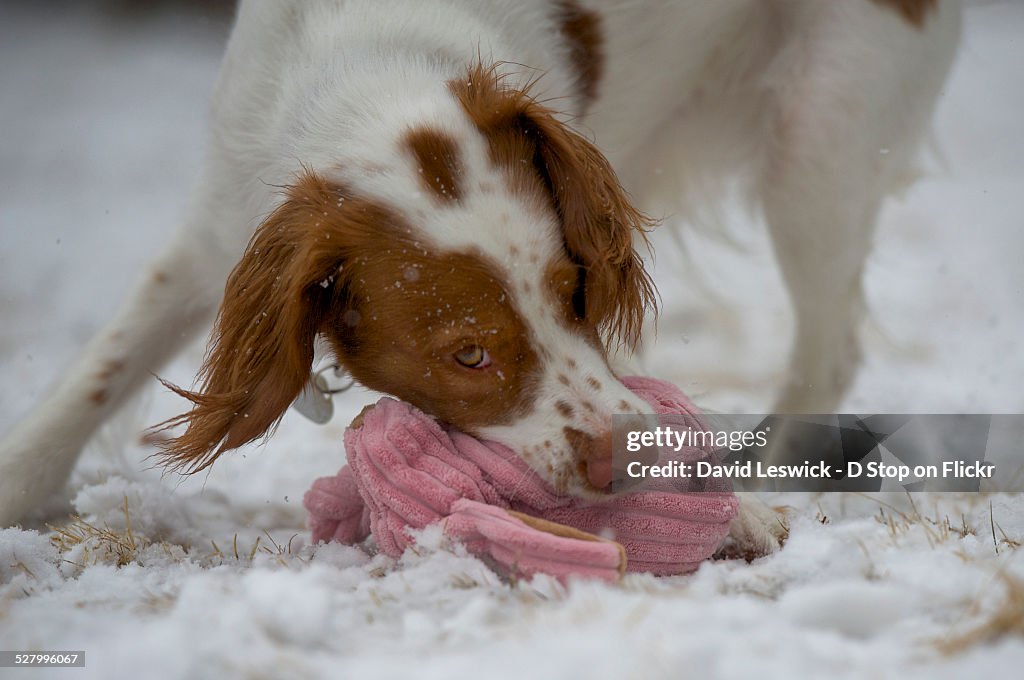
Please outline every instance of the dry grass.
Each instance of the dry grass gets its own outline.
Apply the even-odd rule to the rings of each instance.
[[[230,553],[225,554],[214,540],[210,541],[213,551],[207,558],[209,560],[219,559],[221,561],[228,559],[233,555],[234,560],[238,561],[242,559],[242,555],[245,554],[250,562],[254,559],[257,552],[260,547],[261,537],[257,536],[256,540],[252,546],[248,551],[239,552],[238,537],[237,533],[233,536],[232,545],[232,549]]]
[[[278,543],[268,531],[264,530],[263,534],[269,543],[264,543],[261,536],[257,536],[252,546],[246,549],[240,549],[237,532],[233,537],[230,551],[226,552],[214,541],[209,541],[214,551],[205,557],[207,562],[222,562],[232,559],[239,561],[245,560],[252,562],[258,554],[267,554],[274,558],[281,566],[288,567],[289,565],[287,558],[292,558],[301,561],[308,561],[308,558],[303,558],[292,546],[299,534],[293,534],[285,545]]]
[[[46,525],[53,532],[49,540],[64,555],[80,547],[80,561],[74,561],[64,558],[64,561],[81,569],[96,564],[110,564],[120,567],[133,563],[141,563],[140,554],[153,545],[161,546],[167,556],[179,561],[189,559],[190,547],[186,545],[179,546],[169,544],[163,541],[155,542],[133,530],[128,500],[125,496],[122,508],[125,522],[124,529],[115,529],[108,526],[98,526],[77,515],[72,515],[69,522],[61,526]],[[224,551],[214,540],[209,541],[213,551],[198,558],[201,564],[221,564],[230,560],[252,562],[258,554],[269,554],[282,566],[289,566],[288,559],[304,560],[293,547],[293,543],[298,534],[293,534],[285,545],[281,545],[265,530],[266,542],[260,535],[248,548],[240,546],[238,534],[234,534],[230,548]]]
[[[989,503],[989,524],[987,533],[969,524],[966,515],[961,514],[959,520],[954,521],[947,514],[940,517],[930,517],[921,513],[914,502],[912,494],[908,493],[907,497],[910,504],[910,511],[903,511],[877,498],[864,494],[857,494],[876,502],[880,507],[875,516],[876,520],[887,527],[894,540],[898,535],[908,532],[912,527],[919,526],[923,529],[930,545],[934,546],[952,539],[962,539],[969,535],[980,537],[982,532],[990,534],[995,553],[999,554],[1000,550],[1006,548],[1014,550],[1020,547],[1022,543],[1019,539],[1011,538],[1002,528],[995,519],[993,505]]]
[[[947,654],[957,654],[979,645],[989,644],[1009,636],[1024,637],[1024,581],[1001,572],[1000,577],[1005,587],[1005,595],[1001,603],[991,614],[988,620],[963,634],[957,635],[937,643],[940,650]]]
[[[123,507],[126,528],[122,530],[113,529],[107,526],[99,527],[86,521],[78,515],[72,515],[70,523],[59,527],[47,525],[53,533],[49,539],[63,555],[79,546],[83,546],[81,563],[64,560],[81,568],[94,564],[113,564],[119,567],[138,561],[139,552],[153,544],[148,538],[133,532],[128,506],[128,500],[125,496]]]
[[[995,518],[993,503],[989,502],[987,526],[980,527],[972,526],[963,513],[956,522],[948,516],[930,517],[922,514],[914,502],[912,495],[907,494],[910,505],[910,511],[903,511],[877,498],[866,496],[880,505],[876,519],[888,528],[893,539],[915,527],[922,527],[931,546],[953,539],[957,540],[972,536],[991,541],[993,552],[998,555],[1007,550],[1015,550],[1021,546],[1021,540],[1009,536]],[[967,631],[936,642],[939,651],[951,655],[961,653],[975,646],[989,644],[1009,636],[1024,637],[1024,581],[1001,571],[998,576],[1004,587],[1005,595],[984,622]],[[964,561],[976,562],[978,556],[957,552]]]

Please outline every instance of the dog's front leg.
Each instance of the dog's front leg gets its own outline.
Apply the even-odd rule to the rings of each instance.
[[[836,409],[855,376],[861,355],[858,330],[865,306],[861,280],[883,197],[904,185],[956,49],[960,18],[957,2],[943,2],[917,26],[880,4],[866,2],[853,4],[816,3],[794,20],[793,40],[768,73],[772,101],[766,112],[767,155],[759,190],[774,249],[793,303],[797,326],[789,376],[775,410],[781,413],[830,413]]]
[[[218,202],[212,191],[208,201],[200,200],[191,220],[159,257],[145,271],[136,288],[114,317],[88,344],[46,399],[33,409],[28,417],[0,440],[0,527],[10,526],[39,511],[49,496],[63,487],[83,447],[105,419],[114,412],[211,319],[234,255],[227,255],[212,234],[213,228],[227,223],[223,207],[208,210],[201,207]]]
[[[715,558],[726,559],[742,558],[748,561],[771,554],[780,549],[788,536],[788,522],[783,514],[769,507],[755,495],[748,493],[738,494],[740,502],[738,513],[731,523],[729,534],[715,554]]]

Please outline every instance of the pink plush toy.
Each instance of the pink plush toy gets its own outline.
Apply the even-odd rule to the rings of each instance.
[[[336,476],[317,479],[304,498],[314,541],[361,542],[372,533],[380,550],[397,558],[412,541],[407,531],[442,521],[444,534],[459,540],[503,575],[528,577],[542,571],[563,581],[572,575],[615,581],[627,570],[669,575],[691,572],[713,554],[727,534],[739,502],[730,491],[681,493],[666,479],[656,488],[619,495],[601,503],[558,494],[508,448],[446,428],[408,404],[384,397],[344,433],[348,464]],[[652,405],[652,413],[681,415],[691,426],[705,428],[693,404],[675,386],[657,379],[632,377],[622,383]],[[711,452],[695,450],[703,459]]]

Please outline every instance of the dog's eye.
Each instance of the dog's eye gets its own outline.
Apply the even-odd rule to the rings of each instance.
[[[460,364],[465,367],[479,369],[490,365],[491,361],[488,351],[479,345],[468,345],[453,354],[453,358]]]

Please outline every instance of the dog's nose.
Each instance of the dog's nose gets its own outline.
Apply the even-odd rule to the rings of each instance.
[[[630,474],[632,463],[639,463],[642,467],[657,464],[661,453],[658,446],[630,443],[630,434],[653,430],[658,424],[657,416],[637,415],[617,415],[611,444],[613,477],[612,486],[614,491],[622,491],[638,485],[644,481],[644,477],[634,470],[635,476]]]
[[[623,491],[641,481],[629,475],[629,464],[637,461],[647,465],[657,461],[658,453],[657,448],[645,447],[637,452],[628,452],[624,446],[616,447],[611,430],[588,434],[574,428],[565,429],[567,439],[576,453],[580,467],[590,485],[597,490],[610,491]],[[642,427],[647,424],[638,420],[637,427]]]
[[[589,434],[571,427],[565,427],[564,431],[567,441],[574,451],[578,464],[591,486],[599,490],[607,489],[612,483],[613,472],[612,449],[612,437],[610,431]]]
[[[614,469],[612,451],[612,437],[609,431],[591,439],[589,450],[586,454],[585,458],[587,478],[590,484],[595,488],[601,490],[607,489],[612,483],[614,476]]]

